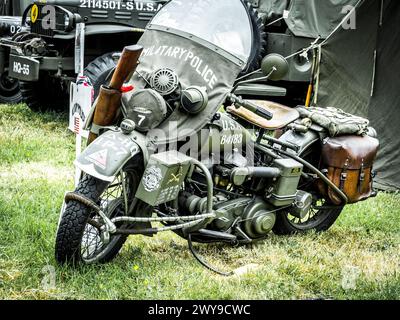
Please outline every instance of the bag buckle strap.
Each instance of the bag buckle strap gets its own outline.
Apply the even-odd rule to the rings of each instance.
[[[349,159],[346,159],[346,161],[344,167],[340,176],[340,188],[343,192],[344,188],[344,185],[348,177],[347,170],[347,169],[349,165]]]
[[[362,161],[360,171],[358,185],[358,192],[361,193],[361,189],[362,185],[365,180],[365,172],[364,163],[364,159],[362,159]]]

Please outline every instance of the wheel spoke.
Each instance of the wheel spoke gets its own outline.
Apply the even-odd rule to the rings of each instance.
[[[88,220],[81,242],[81,254],[84,260],[91,260],[100,255],[107,247],[101,239],[100,232],[100,227],[104,224],[100,216],[92,214],[92,217]],[[121,175],[118,175],[114,181],[110,184],[100,197],[99,204],[101,209],[107,217],[112,217],[123,214],[125,210],[120,209],[124,207],[124,193],[122,184],[123,182]],[[129,183],[126,184],[129,190]],[[130,193],[128,189],[126,193]]]
[[[320,199],[316,201],[315,201],[310,209],[307,213],[303,219],[294,216],[289,213],[288,214],[288,218],[289,222],[293,224],[296,227],[306,227],[311,224],[316,222],[326,211],[323,206],[326,200]],[[322,209],[317,209],[315,208],[320,208]]]

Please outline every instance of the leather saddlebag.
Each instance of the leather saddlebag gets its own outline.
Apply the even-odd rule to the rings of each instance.
[[[355,203],[366,199],[370,197],[374,194],[373,185],[373,173],[372,168],[378,152],[379,142],[377,139],[367,136],[340,136],[342,137],[328,138],[324,141],[322,152],[322,170],[326,173],[327,177],[347,195],[348,199],[348,203]],[[340,205],[342,201],[335,191],[322,182],[319,186],[322,194],[334,203],[332,204]]]

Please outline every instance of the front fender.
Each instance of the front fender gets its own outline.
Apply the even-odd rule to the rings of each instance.
[[[84,172],[94,177],[104,181],[112,182],[115,178],[115,177],[128,161],[137,155],[143,154],[145,162],[147,162],[149,156],[147,148],[147,140],[145,136],[137,132],[134,132],[129,135],[124,134],[120,131],[115,131],[111,130],[104,133],[88,146],[80,156],[74,162],[75,166]]]

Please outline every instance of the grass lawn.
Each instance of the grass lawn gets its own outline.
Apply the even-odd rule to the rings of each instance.
[[[235,248],[218,245],[199,245],[200,251],[210,262],[221,269],[230,270],[246,265],[255,265],[246,273],[226,278],[209,272],[195,261],[187,249],[186,242],[173,234],[163,234],[153,238],[131,237],[116,260],[108,265],[87,266],[75,269],[57,266],[54,257],[54,241],[59,213],[65,191],[73,189],[74,136],[67,131],[66,115],[32,113],[25,105],[13,106],[0,105],[0,299],[400,299],[400,195],[381,194],[375,199],[348,207],[331,230],[322,234],[311,233],[303,236],[279,237],[272,234],[266,241],[252,246]],[[54,270],[55,278],[48,275]]]

